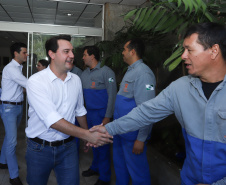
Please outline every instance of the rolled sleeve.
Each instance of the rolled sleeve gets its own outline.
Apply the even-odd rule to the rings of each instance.
[[[61,118],[62,120],[62,116],[58,114],[60,113],[57,112],[53,112],[49,113],[49,114],[44,120],[45,125],[46,123],[47,128],[50,128],[52,124],[53,124],[60,120]]]

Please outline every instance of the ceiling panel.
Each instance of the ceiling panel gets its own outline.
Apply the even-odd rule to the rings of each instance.
[[[33,23],[44,24],[65,25],[70,26],[74,26],[95,27],[95,18],[102,10],[102,6],[99,4],[112,3],[132,5],[136,5],[139,6],[146,2],[146,0],[0,0],[0,21],[15,22]],[[4,32],[1,32],[0,35],[1,36],[0,41],[0,46],[7,41],[1,41],[2,37],[1,34]],[[12,33],[7,35],[9,39],[15,32],[9,32]],[[66,15],[69,13],[73,15],[70,16]],[[101,22],[99,25],[101,28]],[[10,44],[10,41],[7,43]]]
[[[64,3],[60,2],[58,6],[59,11],[60,10],[64,10],[77,11],[82,11],[86,6],[86,4],[82,4],[70,3]]]
[[[15,6],[9,5],[5,5],[3,6],[6,11],[10,14],[11,12],[18,13],[30,13],[30,11],[28,7],[29,6]]]
[[[27,0],[1,0],[0,3],[3,5],[7,4],[6,5],[22,6],[27,6]]]
[[[124,0],[119,4],[130,5],[134,5],[139,6],[145,3],[147,0]]]
[[[47,15],[52,14],[53,16],[56,12],[56,10],[54,7],[54,9],[40,8],[33,8],[33,13],[36,14],[43,14]]]
[[[96,13],[98,12],[84,12],[81,16],[81,18],[87,18],[94,17],[92,18],[96,17],[96,15],[100,12]]]
[[[87,5],[86,9],[85,10],[85,11],[94,12],[100,12],[102,10],[102,6],[97,5],[99,6],[95,5]]]
[[[57,6],[57,2],[50,1],[46,1],[34,0],[28,0],[29,4],[31,8],[31,9],[35,7],[44,8],[54,8],[54,10]]]
[[[123,0],[90,0],[90,3],[101,4],[110,3],[114,3],[118,4]]]

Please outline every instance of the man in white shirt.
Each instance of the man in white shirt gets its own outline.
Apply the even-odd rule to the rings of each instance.
[[[22,185],[21,180],[20,182],[19,176],[18,165],[16,155],[17,133],[17,129],[21,121],[23,110],[23,102],[24,98],[23,93],[23,88],[26,88],[27,79],[22,73],[22,68],[23,68],[22,64],[27,61],[27,46],[22,43],[15,43],[10,47],[10,51],[13,58],[11,62],[4,67],[2,75],[2,92],[1,96],[2,112],[2,119],[4,124],[5,130],[5,136],[2,148],[0,160],[0,169],[7,169],[8,167],[10,178],[10,183],[13,185]]]
[[[47,69],[45,69],[35,74],[29,78],[27,85],[27,93],[29,105],[29,115],[28,126],[25,131],[28,138],[27,143],[27,151],[26,155],[27,167],[27,181],[29,185],[46,185],[48,181],[49,175],[53,168],[54,171],[59,185],[75,185],[79,184],[79,176],[78,157],[75,137],[100,145],[110,141],[111,136],[109,134],[91,133],[87,130],[86,111],[83,104],[82,84],[79,77],[68,71],[72,70],[74,57],[72,44],[70,43],[71,37],[66,35],[62,35],[53,37],[47,41],[45,45],[50,64]],[[75,116],[82,128],[78,127],[73,124],[75,121]]]

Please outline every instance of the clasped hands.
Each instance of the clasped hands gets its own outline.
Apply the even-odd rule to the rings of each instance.
[[[93,126],[93,127],[89,129],[90,134],[93,135],[94,135],[94,140],[90,142],[88,141],[86,145],[86,146],[97,147],[104,145],[104,144],[113,143],[113,136],[112,136],[108,133],[106,129],[103,125],[104,124],[99,124],[101,125]]]

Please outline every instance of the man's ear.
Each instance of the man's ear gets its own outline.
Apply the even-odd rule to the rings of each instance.
[[[14,57],[16,58],[19,53],[16,51],[14,51]]]
[[[51,59],[55,59],[55,53],[51,50],[49,50],[48,53]]]
[[[131,51],[132,55],[136,54],[136,53],[135,49],[132,49]]]
[[[220,49],[218,44],[214,44],[211,49],[212,53],[211,54],[211,59],[215,59],[218,55],[220,53]]]

